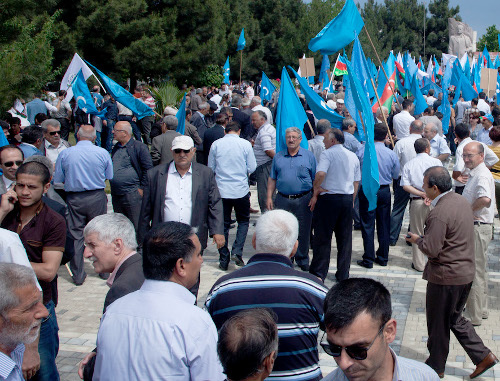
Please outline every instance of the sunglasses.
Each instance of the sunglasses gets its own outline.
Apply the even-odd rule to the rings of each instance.
[[[176,149],[172,150],[175,152],[173,153],[180,154],[182,152],[184,152],[186,154],[190,153],[192,151],[190,150]]]
[[[352,358],[356,360],[365,360],[368,354],[368,350],[371,348],[378,337],[383,331],[385,323],[380,329],[376,336],[368,347],[364,347],[357,345],[353,345],[345,347],[328,343],[329,342],[322,342],[326,333],[325,331],[323,335],[320,344],[324,351],[329,355],[333,357],[340,357],[343,349],[345,349],[346,353]]]
[[[57,134],[60,134],[60,130],[58,131],[53,131],[49,132],[49,135],[54,136]]]
[[[23,164],[23,161],[11,161],[3,163],[4,166],[8,168],[12,167],[14,164],[19,167],[19,166]]]

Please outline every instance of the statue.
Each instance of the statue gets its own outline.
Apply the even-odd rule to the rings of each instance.
[[[469,57],[472,57],[474,51],[473,32],[471,27],[464,23],[458,21],[452,18],[448,19],[449,34],[450,38],[449,43],[449,48],[448,53],[456,56],[459,58],[463,57],[466,52]]]

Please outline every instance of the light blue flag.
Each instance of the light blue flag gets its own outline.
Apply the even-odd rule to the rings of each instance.
[[[451,115],[451,106],[448,100],[449,96],[449,92],[448,90],[450,85],[452,74],[453,68],[451,63],[448,63],[443,76],[442,83],[442,87],[443,93],[442,102],[438,109],[443,115],[442,124],[443,134],[447,134],[449,127]]]
[[[228,56],[223,68],[224,82],[225,83],[229,85],[230,83],[229,81],[230,71],[229,56]]]
[[[497,76],[497,82],[496,95],[496,99],[497,105],[500,105],[500,74],[498,75]]]
[[[410,90],[411,92],[415,98],[414,103],[415,107],[414,114],[418,115],[424,112],[424,111],[428,106],[425,99],[424,98],[418,85],[418,80],[415,73],[411,79],[411,88]]]
[[[497,37],[498,37],[499,48],[500,46],[500,34],[499,33]]]
[[[301,102],[286,70],[286,67],[283,67],[282,71],[280,91],[277,107],[276,120],[276,153],[287,149],[285,137],[286,129],[290,127],[296,127],[300,129],[302,133],[301,147],[308,149],[308,144],[307,139],[303,131],[304,125],[308,119]]]
[[[2,147],[8,145],[9,145],[9,143],[3,131],[3,129],[2,128],[0,135],[0,147]]]
[[[353,97],[357,109],[361,113],[364,124],[366,136],[366,141],[364,145],[364,151],[362,171],[362,178],[361,182],[363,191],[369,203],[369,211],[375,210],[377,206],[377,193],[380,186],[379,181],[379,171],[374,139],[374,120],[370,102],[364,91],[362,84],[357,76],[353,75],[354,71],[351,63],[346,58],[346,63],[349,75],[348,76]],[[363,128],[361,124],[358,129]]]
[[[320,50],[322,54],[333,54],[346,46],[354,40],[355,36],[359,34],[364,25],[364,22],[353,0],[346,0],[346,2],[340,13],[333,19],[310,41],[308,46],[311,51],[315,52]]]
[[[88,88],[81,69],[75,77],[71,86],[75,100],[76,100],[80,109],[87,114],[95,115],[103,118],[106,112],[106,109],[99,111],[96,106]]]
[[[244,49],[246,44],[246,41],[244,35],[244,27],[241,32],[237,43],[237,47],[236,51],[239,51]]]
[[[424,77],[424,85],[421,89],[421,92],[424,94],[429,93],[427,92],[431,89],[433,89],[435,93],[436,94],[434,94],[437,98],[438,94],[442,93],[442,89],[431,80],[430,77]]]
[[[493,67],[494,69],[498,69],[499,66],[500,68],[500,54],[497,54],[497,55],[493,63]]]
[[[178,112],[176,113],[176,117],[178,121],[178,125],[176,131],[182,135],[186,134],[185,133],[185,129],[186,109],[186,94],[188,93],[185,93],[180,105],[179,108]]]
[[[358,36],[356,36],[354,42],[352,54],[351,59],[351,63],[356,76],[357,76],[363,86],[368,97],[369,100],[375,97],[375,90],[372,85],[370,71],[360,42]]]
[[[262,72],[261,89],[260,93],[261,101],[271,101],[272,97],[272,95],[276,89],[276,88],[264,72]]]
[[[323,88],[325,88],[329,83],[329,79],[327,70],[330,69],[330,61],[328,55],[323,55],[322,63],[320,71],[319,80],[320,83],[323,84]]]
[[[330,121],[332,127],[341,128],[343,117],[333,110],[329,108],[321,96],[314,91],[307,83],[304,78],[300,77],[296,71],[291,67],[289,65],[289,68],[295,76],[299,83],[302,92],[305,96],[308,104],[317,119],[326,119]]]
[[[469,64],[469,59],[467,59],[465,65],[464,69],[464,73],[466,77],[469,82],[470,83],[472,75],[471,71],[470,62]],[[498,56],[497,57],[498,59]]]
[[[343,80],[345,88],[344,107],[348,110],[350,115],[352,119],[354,119],[358,128],[356,130],[354,134],[357,139],[361,142],[365,141],[365,135],[362,127],[362,123],[361,118],[357,110],[356,104],[354,100],[354,95],[353,97],[351,86],[351,82],[349,78],[349,74],[345,74]]]
[[[116,101],[120,103],[127,108],[131,110],[136,117],[140,120],[147,116],[151,116],[154,115],[154,111],[147,105],[143,102],[136,98],[129,92],[119,85],[114,81],[88,62],[86,61],[88,65],[94,69],[102,80],[104,85],[106,89],[113,97]]]

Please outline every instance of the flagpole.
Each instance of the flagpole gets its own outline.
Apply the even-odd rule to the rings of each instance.
[[[390,88],[395,98],[398,105],[398,106],[402,107],[400,103],[393,87],[386,72],[381,60],[375,47],[373,43],[365,24],[364,28],[367,35],[370,43],[374,51],[382,69]]]
[[[240,74],[239,83],[241,87],[241,83],[242,69],[242,53],[243,49],[241,50],[240,51]]]
[[[388,135],[389,135],[392,147],[393,149],[395,146],[390,129],[385,115],[382,109],[382,105],[378,94],[375,90],[375,93],[379,107],[382,112],[381,113],[383,117],[384,122],[388,131]],[[370,78],[372,85],[375,89],[375,86],[374,82],[372,78]]]
[[[330,88],[332,81],[332,79],[334,75],[335,69],[339,59],[340,55],[340,53],[339,53],[336,61],[332,72],[330,77],[330,81],[328,85],[328,88]]]

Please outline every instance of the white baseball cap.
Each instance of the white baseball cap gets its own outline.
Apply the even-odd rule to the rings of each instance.
[[[194,143],[192,138],[188,136],[181,135],[174,138],[172,142],[172,151],[176,149],[188,150],[194,147]]]

